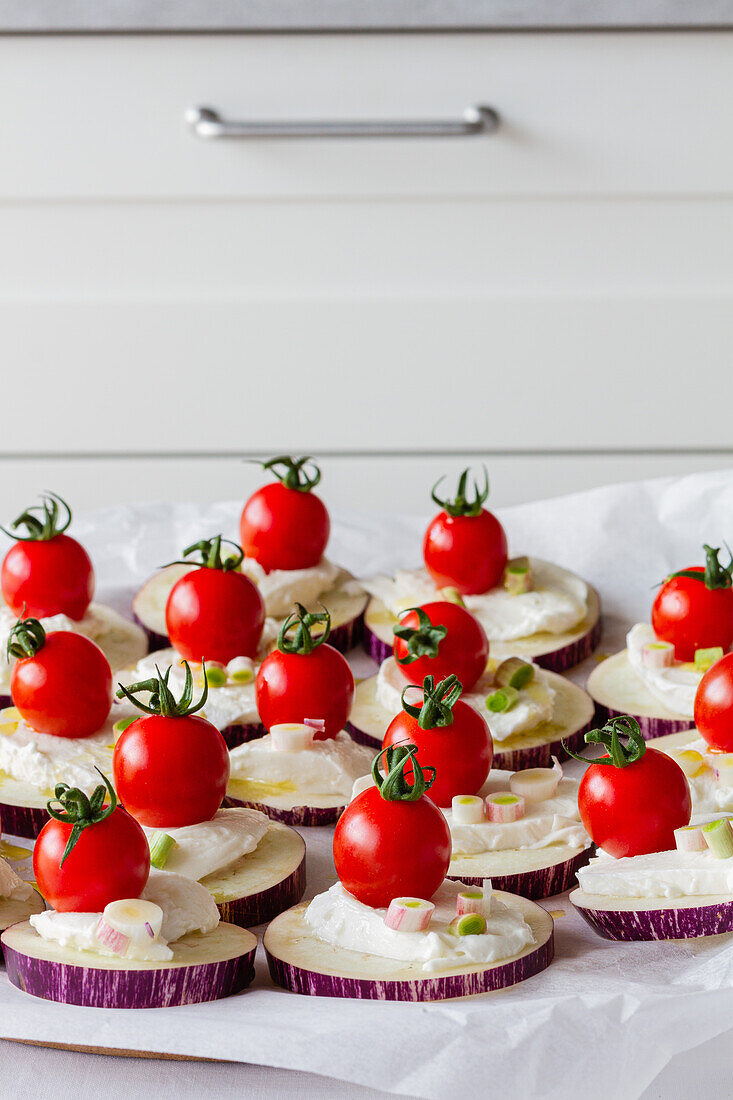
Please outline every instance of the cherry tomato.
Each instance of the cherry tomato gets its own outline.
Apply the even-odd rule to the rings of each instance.
[[[240,521],[240,541],[246,556],[255,559],[265,571],[306,569],[317,565],[323,556],[329,539],[330,525],[329,515],[322,501],[312,491],[322,477],[319,468],[311,463],[314,473],[310,478],[303,467],[311,461],[307,458],[295,459],[285,456],[280,456],[263,463],[263,468],[272,472],[280,479],[257,490],[244,505]],[[276,472],[279,466],[286,467],[283,473]]]
[[[581,780],[578,796],[578,804],[583,825],[595,844],[615,858],[670,850],[676,848],[674,830],[688,825],[691,814],[691,797],[686,778],[676,761],[662,752],[645,746],[638,724],[630,717],[613,718],[600,732],[607,735],[591,739],[607,745],[610,751],[602,760],[619,760],[617,764],[591,763]],[[614,727],[618,733],[629,736],[628,747],[612,748],[611,739]]]
[[[158,828],[172,828],[209,821],[222,805],[229,777],[229,757],[225,741],[219,730],[204,718],[194,715],[172,717],[155,714],[140,717],[125,729],[115,745],[113,763],[115,785],[122,805],[143,825]]]
[[[49,493],[42,498],[43,504],[29,508],[14,521],[8,534],[19,540],[6,554],[0,573],[0,585],[4,599],[14,614],[40,618],[63,614],[77,621],[82,619],[94,594],[94,573],[90,558],[79,542],[64,533],[71,521],[71,512],[67,504],[55,494]],[[27,530],[25,536],[17,533],[22,526]]]
[[[429,524],[423,540],[423,555],[426,568],[439,588],[454,587],[462,594],[479,594],[487,592],[501,581],[507,561],[507,540],[502,525],[492,513],[481,507],[488,495],[488,476],[481,491],[475,483],[475,497],[473,501],[466,500],[466,486],[469,469],[465,469],[461,475],[455,500],[441,500],[436,494],[437,484],[433,489],[432,498],[443,509]]]
[[[235,570],[242,559],[241,549],[236,544],[237,555],[222,561],[221,552],[222,537],[218,536],[212,540],[204,540],[184,550],[184,557],[195,552],[201,553],[204,564],[181,577],[172,588],[166,604],[166,626],[171,643],[184,659],[193,661],[210,660],[225,664],[237,656],[256,657],[265,618],[264,604],[258,588],[251,580]]]
[[[109,664],[102,650],[86,636],[67,631],[55,631],[46,635],[39,621],[30,618],[17,624],[10,636],[11,652],[16,655],[21,651],[17,641],[19,634],[29,640],[25,643],[34,654],[18,657],[11,674],[11,693],[13,701],[26,723],[38,732],[60,737],[83,738],[98,732],[107,721],[112,701],[112,678]]]
[[[453,603],[436,601],[408,611],[401,616],[399,626],[395,628],[394,656],[405,676],[422,684],[426,675],[433,675],[437,681],[454,673],[468,693],[485,671],[489,652],[489,643],[484,629],[475,617],[463,607]]]
[[[36,841],[33,854],[33,868],[38,887],[46,902],[59,912],[100,912],[112,901],[139,897],[146,884],[150,868],[149,845],[141,826],[123,809],[116,804],[113,790],[110,805],[102,808],[103,787],[98,788],[90,801],[78,790],[64,787],[65,793],[58,798],[62,814],[67,820],[50,820],[42,829]],[[73,848],[64,859],[65,850],[77,821],[82,826]],[[94,800],[99,794],[99,808],[94,807]],[[55,799],[49,804],[49,811],[54,813],[53,806]]]
[[[693,566],[667,579],[658,592],[652,607],[652,625],[657,637],[674,644],[676,660],[688,662],[694,659],[695,649],[721,647],[726,651],[733,645],[733,588],[731,584],[733,561],[725,568],[718,561],[719,550],[705,545],[706,566]]]
[[[459,699],[461,685],[453,675],[435,686],[429,675],[423,683],[423,701],[420,707],[403,702],[403,711],[392,720],[385,734],[382,747],[410,744],[417,746],[417,759],[423,768],[433,768],[437,773],[429,795],[438,806],[450,807],[454,795],[473,795],[478,793],[488,777],[493,757],[493,744],[487,723],[477,711]]]
[[[394,897],[411,896],[429,900],[446,877],[451,857],[451,836],[445,817],[429,797],[423,793],[414,801],[408,800],[413,788],[406,783],[388,798],[377,786],[366,789],[347,807],[336,826],[333,845],[334,861],[338,877],[345,889],[362,903],[376,908],[387,907]],[[415,784],[424,792],[425,786],[421,769],[417,763]]]
[[[291,722],[302,723],[306,718],[323,719],[325,729],[315,733],[315,740],[328,740],[345,727],[353,704],[355,685],[350,667],[343,655],[325,642],[330,629],[329,613],[310,613],[297,604],[298,612],[287,619],[280,631],[277,649],[267,656],[258,670],[255,682],[257,708],[261,721],[268,730],[275,724]],[[312,639],[310,628],[317,623],[325,623],[325,631],[318,639]],[[291,642],[286,635],[294,625],[296,629],[295,639]]]
[[[728,654],[713,665],[702,677],[696,693],[694,707],[694,722],[699,732],[711,749],[727,753],[733,752],[733,654]]]

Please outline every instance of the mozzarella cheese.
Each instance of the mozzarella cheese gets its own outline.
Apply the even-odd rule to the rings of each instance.
[[[196,880],[227,867],[245,855],[254,851],[269,827],[269,820],[265,814],[252,809],[238,807],[219,810],[210,821],[182,827],[153,829],[145,826],[144,830],[149,839],[155,832],[165,832],[175,840],[176,846],[169,855],[164,868],[165,873],[171,872]]]
[[[0,858],[0,898],[24,900],[31,897],[33,890],[31,886],[20,878],[6,860]]]
[[[598,896],[622,898],[675,898],[705,895],[733,894],[733,857],[721,860],[708,851],[687,852],[673,850],[616,859],[602,852],[577,872],[579,885],[587,893]]]
[[[581,823],[577,799],[578,781],[563,778],[553,797],[534,803],[527,802],[525,816],[516,821],[501,823],[488,821],[466,825],[454,823],[451,809],[442,810],[450,826],[454,855],[471,855],[483,852],[525,849],[543,849],[556,843],[584,849],[591,841]],[[488,783],[481,792],[483,796],[509,789],[509,779],[512,773],[507,771],[493,770]]]
[[[502,742],[516,734],[529,731],[552,718],[556,693],[545,673],[535,664],[533,682],[519,692],[519,697],[512,708],[502,713],[489,712],[486,705],[487,696],[496,688],[492,682],[493,671],[499,662],[490,661],[487,672],[477,683],[470,692],[462,695],[461,699],[473,708],[487,721],[494,741]],[[391,656],[383,662],[378,672],[376,688],[377,701],[389,714],[396,715],[402,710],[401,695],[406,685],[410,683],[410,664],[402,667]]]
[[[99,733],[86,738],[67,738],[38,733],[20,719],[0,722],[0,771],[17,781],[26,783],[40,791],[52,791],[57,783],[65,782],[91,793],[101,780],[97,768],[107,775],[111,775],[114,735],[110,718]]]
[[[448,925],[456,914],[456,895],[467,888],[464,883],[446,881],[430,899],[436,907],[427,930],[419,932],[404,932],[388,928],[384,923],[385,909],[375,909],[360,902],[345,890],[339,882],[312,900],[305,913],[305,920],[317,938],[338,947],[366,954],[417,964],[427,973],[484,963],[489,964],[514,955],[535,941],[532,931],[520,912],[504,904],[497,897],[492,898],[486,933],[459,937],[448,932]]]
[[[372,750],[353,741],[344,730],[334,738],[314,742],[308,748],[293,752],[279,751],[273,748],[270,734],[238,746],[230,752],[230,772],[231,778],[272,784],[281,784],[305,794],[334,794],[342,796],[347,801],[355,779],[369,771],[374,755]]]
[[[497,641],[509,641],[542,633],[559,634],[573,629],[585,618],[588,604],[588,587],[582,580],[549,563],[543,563],[533,559],[531,565],[534,590],[512,596],[500,585],[484,594],[463,596],[465,605],[481,623],[490,639]],[[380,576],[361,583],[368,592],[382,601],[395,616],[407,608],[442,599],[439,590],[425,569],[411,571],[398,571],[393,578]]]
[[[151,870],[149,879],[141,897],[160,906],[163,911],[163,922],[159,938],[143,944],[130,943],[125,957],[146,961],[169,960],[174,956],[167,944],[175,942],[191,931],[211,932],[219,924],[219,914],[214,900],[210,893],[200,884],[180,875]],[[115,957],[115,953],[96,938],[96,932],[102,913],[59,912],[48,910],[30,917],[30,922],[42,939],[56,942],[65,947],[88,951],[98,955]]]
[[[646,623],[636,623],[626,637],[628,661],[636,674],[653,696],[657,699],[671,712],[692,718],[694,713],[694,701],[696,692],[703,674],[695,669],[691,663],[675,661],[671,667],[657,669],[645,667],[642,662],[642,651],[645,644],[659,641],[651,625]]]
[[[258,587],[265,603],[266,616],[281,620],[293,611],[296,601],[308,607],[316,604],[324,593],[332,587],[339,574],[339,568],[324,557],[316,566],[304,569],[265,571],[259,563],[251,558],[244,558],[240,570],[251,579]]]

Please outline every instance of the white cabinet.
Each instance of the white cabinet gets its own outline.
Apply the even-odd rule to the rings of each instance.
[[[501,455],[630,449],[653,454],[694,447],[716,465],[730,448],[733,191],[733,34],[725,33],[15,37],[0,38],[0,241],[0,345],[7,407],[2,450],[7,454],[118,452],[134,454],[299,450],[380,453],[490,450]],[[446,139],[198,141],[183,124],[187,107],[207,104],[231,119],[455,118],[476,102],[496,107],[503,123],[494,136]],[[567,467],[537,459],[538,495],[576,487],[549,471]],[[179,495],[174,464],[158,465],[163,483],[139,486],[140,496]],[[190,487],[192,497],[215,493],[203,473]]]

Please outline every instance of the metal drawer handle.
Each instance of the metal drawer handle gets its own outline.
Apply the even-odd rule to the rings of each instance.
[[[205,107],[195,107],[187,110],[185,116],[186,123],[196,137],[209,140],[227,138],[346,138],[453,137],[486,135],[495,132],[499,125],[499,116],[494,109],[484,106],[474,106],[464,111],[462,120],[388,121],[230,121],[222,118],[215,110]]]

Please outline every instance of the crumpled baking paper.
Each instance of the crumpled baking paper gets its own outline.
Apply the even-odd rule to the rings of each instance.
[[[676,943],[613,944],[596,937],[562,896],[543,903],[548,910],[566,910],[555,926],[556,957],[548,970],[509,990],[473,999],[426,1004],[345,1001],[295,996],[271,986],[263,958],[258,958],[256,983],[242,995],[212,1004],[162,1010],[120,1011],[74,1008],[33,999],[16,990],[0,974],[0,1033],[2,1037],[243,1061],[306,1071],[416,1097],[451,1098],[467,1090],[562,1100],[635,1100],[673,1057],[728,1031],[733,1001],[733,935]],[[575,570],[600,590],[604,611],[603,653],[620,649],[628,626],[648,616],[656,585],[671,570],[703,561],[701,546],[733,539],[733,473],[728,471],[610,487],[501,511],[513,554],[531,553]],[[96,565],[99,597],[129,611],[130,592],[156,567],[178,557],[184,545],[220,531],[235,538],[240,502],[203,505],[144,505],[75,516],[73,533],[88,546]],[[419,564],[421,537],[427,517],[388,518],[355,512],[336,516],[329,556],[359,575]],[[302,829],[308,845],[308,897],[333,882],[330,829]],[[582,683],[595,658],[571,675]],[[357,663],[363,675],[369,673],[363,657]]]

